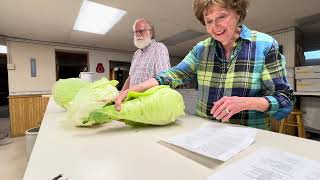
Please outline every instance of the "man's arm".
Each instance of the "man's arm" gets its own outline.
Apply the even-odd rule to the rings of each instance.
[[[122,92],[128,89],[130,84],[130,77],[129,75],[125,82],[122,88],[121,92]]]

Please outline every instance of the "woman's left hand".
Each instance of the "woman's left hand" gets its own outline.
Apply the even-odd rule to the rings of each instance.
[[[233,115],[245,110],[248,110],[249,108],[250,101],[249,98],[245,97],[241,97],[233,96],[232,97],[224,96],[224,97],[219,100],[220,101],[215,102],[213,108],[211,109],[211,113],[215,118],[224,122],[228,121]]]

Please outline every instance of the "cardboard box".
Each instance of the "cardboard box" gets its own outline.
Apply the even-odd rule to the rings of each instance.
[[[320,78],[320,66],[303,66],[299,67],[296,67],[295,70],[295,78],[298,79],[315,79]]]
[[[318,130],[320,130],[320,118],[319,120],[320,114],[320,97],[301,97],[301,110],[303,114],[302,113],[302,118],[304,121],[304,125],[307,127],[312,128]]]
[[[318,79],[296,79],[296,90],[299,92],[320,92],[320,78]]]

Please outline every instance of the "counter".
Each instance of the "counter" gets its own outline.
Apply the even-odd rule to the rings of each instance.
[[[65,112],[55,104],[51,97],[38,136],[24,176],[24,180],[49,180],[63,173],[63,180],[68,177],[72,180],[152,180],[205,180],[210,175],[216,171],[237,161],[247,156],[258,148],[264,146],[271,147],[290,152],[315,160],[320,160],[320,142],[295,137],[262,130],[258,130],[255,143],[246,150],[237,155],[225,163],[198,155],[183,149],[160,142],[160,140],[179,134],[190,131],[199,127],[205,122],[216,123],[198,117],[189,115],[177,119],[176,123],[166,126],[139,128],[132,128],[116,121],[93,128],[79,128],[75,127],[69,122],[64,119]]]

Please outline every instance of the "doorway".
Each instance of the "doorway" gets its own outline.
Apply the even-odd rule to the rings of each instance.
[[[73,78],[78,78],[81,71],[82,72],[88,71],[89,67],[88,60],[88,53],[86,52],[71,52],[61,51],[57,51],[55,52],[56,62],[56,80],[62,79]]]
[[[0,106],[7,105],[8,105],[8,98],[7,98],[9,94],[8,83],[8,78],[7,61],[7,55],[5,54],[0,54]]]
[[[8,79],[7,60],[7,55],[5,54],[0,54],[0,140],[4,137],[5,137],[9,136],[10,128],[9,110],[8,103],[9,90],[8,85]]]
[[[124,62],[110,61],[109,62],[109,79],[112,80],[116,80],[120,83],[117,85],[117,89],[120,90],[121,90],[125,82],[129,75],[129,71],[131,64],[131,63]]]

